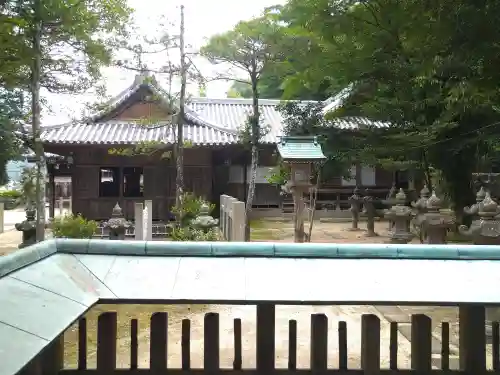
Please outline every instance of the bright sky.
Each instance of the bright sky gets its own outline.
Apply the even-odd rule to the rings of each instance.
[[[176,24],[169,29],[170,33],[178,33],[180,5],[184,2],[185,10],[185,29],[186,43],[191,46],[190,51],[197,51],[210,36],[229,30],[240,20],[247,20],[259,15],[265,8],[273,5],[285,3],[285,0],[254,0],[248,1],[236,0],[129,0],[129,4],[136,10],[135,17],[142,32],[153,37],[158,35],[160,29],[158,24],[163,17]],[[43,113],[43,125],[50,125],[62,123],[70,120],[81,113],[84,102],[92,101],[92,96],[58,95],[50,95],[46,94],[51,111],[45,109]],[[136,73],[116,68],[105,68],[103,72],[105,82],[109,95],[115,95],[129,86],[132,82]],[[217,98],[224,97],[231,83],[220,81],[213,81],[207,84],[207,96]],[[200,57],[194,57],[193,62],[205,77],[209,78],[214,76],[215,72],[220,71],[221,67],[215,68],[207,61]],[[188,85],[188,90],[191,95],[198,96],[198,85]],[[158,61],[147,61],[153,66]],[[153,59],[162,60],[161,55]],[[160,82],[165,80],[157,76]]]

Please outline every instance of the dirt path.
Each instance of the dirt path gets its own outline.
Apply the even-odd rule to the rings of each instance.
[[[18,245],[22,242],[22,232],[15,230],[10,230],[0,234],[0,256],[6,255],[18,249]]]
[[[339,307],[279,306],[276,312],[276,368],[286,368],[288,356],[288,319],[296,319],[298,327],[298,343],[297,364],[298,368],[308,368],[310,351],[310,314],[315,313],[323,313],[327,315],[329,320],[329,368],[338,368],[338,348],[337,327],[338,321],[346,321],[348,333],[348,364],[350,368],[360,368],[360,360],[361,314],[376,314],[382,319],[381,344],[382,367],[389,368],[389,324],[376,310],[369,306],[355,307],[349,306]],[[247,306],[210,306],[209,311],[220,313],[220,359],[222,368],[231,368],[234,354],[233,343],[233,318],[242,318],[242,324],[243,368],[255,368],[255,307]],[[191,367],[196,368],[203,368],[203,318],[206,311],[192,314],[188,317],[192,320],[191,338]],[[174,317],[169,325],[168,340],[168,365],[172,368],[180,368],[181,350],[181,339],[180,328],[181,320]],[[146,369],[149,365],[149,329],[142,330],[139,339],[139,367]],[[409,368],[410,345],[408,340],[400,334],[399,343],[398,364],[400,368]],[[120,343],[121,348],[118,360],[118,366],[123,369],[129,367],[130,350],[128,339],[122,339]]]

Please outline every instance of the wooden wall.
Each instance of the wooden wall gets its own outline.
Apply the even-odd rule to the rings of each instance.
[[[73,200],[73,211],[91,219],[104,220],[110,217],[114,205],[118,202],[128,219],[133,219],[134,211],[134,204],[149,199],[153,199],[153,220],[168,220],[170,209],[175,204],[175,180],[176,172],[174,160],[168,160],[157,157],[147,157],[141,156],[129,157],[110,155],[106,148],[81,146],[72,148],[74,163],[72,170]],[[119,197],[99,197],[100,167],[143,167],[143,197],[137,198],[131,198],[123,197],[122,187]],[[207,148],[193,148],[185,150],[185,165],[184,172],[185,190],[208,199],[212,199],[212,151]],[[65,152],[53,147],[50,152]]]

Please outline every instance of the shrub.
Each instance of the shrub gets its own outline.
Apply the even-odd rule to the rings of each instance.
[[[203,204],[207,204],[209,207],[209,213],[213,211],[215,207],[215,205],[211,203],[200,197],[197,197],[192,193],[187,192],[182,194],[181,199],[181,203],[179,211],[174,205],[171,210],[172,212],[177,218],[180,217],[180,226],[185,227],[189,225],[191,221],[199,215],[201,208]]]
[[[62,217],[55,218],[52,224],[52,232],[54,237],[59,238],[71,238],[90,239],[95,233],[98,226],[97,221],[88,220],[80,215],[66,215]]]
[[[13,199],[20,199],[22,196],[23,195],[21,191],[15,190],[6,190],[4,191],[0,191],[0,198]]]
[[[188,227],[172,227],[171,237],[173,241],[219,241],[220,239],[219,232],[218,228],[212,228],[205,232],[203,230],[194,228],[188,226]]]

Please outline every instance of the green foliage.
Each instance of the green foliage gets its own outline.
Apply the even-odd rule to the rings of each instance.
[[[193,193],[188,192],[184,192],[179,199],[181,203],[179,207],[172,207],[171,211],[178,219],[181,228],[188,227],[193,219],[195,219],[200,213],[201,207],[204,205],[208,205],[209,209],[209,213],[213,211],[215,207],[215,205],[211,203],[200,197],[195,196]]]
[[[36,186],[35,182],[36,178],[36,167],[27,167],[23,169],[21,175],[20,180],[22,195],[24,201],[28,206],[34,203],[36,195]]]
[[[88,220],[80,215],[67,215],[55,218],[52,224],[52,232],[55,238],[73,238],[88,239],[92,238],[95,233],[97,229],[98,225],[96,221]]]
[[[1,198],[16,199],[20,199],[23,195],[24,194],[20,191],[16,190],[7,190],[3,191],[0,191],[0,196]]]
[[[478,160],[498,158],[499,121],[500,117],[497,104],[500,100],[500,72],[497,67],[500,59],[497,48],[500,40],[500,31],[497,26],[500,15],[500,3],[492,0],[479,3],[446,0],[439,2],[424,2],[417,0],[370,0],[362,2],[351,0],[333,2],[328,0],[289,0],[283,8],[279,9],[278,16],[286,27],[286,34],[304,48],[293,48],[283,64],[290,72],[283,85],[286,96],[298,94],[304,86],[318,90],[327,82],[329,92],[336,92],[352,84],[353,89],[340,108],[332,113],[333,117],[358,116],[390,123],[390,128],[382,131],[358,132],[360,141],[355,141],[356,158],[365,163],[395,168],[408,167],[427,170],[432,167],[439,171],[449,195],[457,211],[474,200],[471,191],[471,174],[478,166]],[[328,148],[334,138],[329,135]]]
[[[184,227],[174,227],[171,233],[171,237],[173,241],[220,241],[220,233],[217,227],[205,231],[188,226]]]

